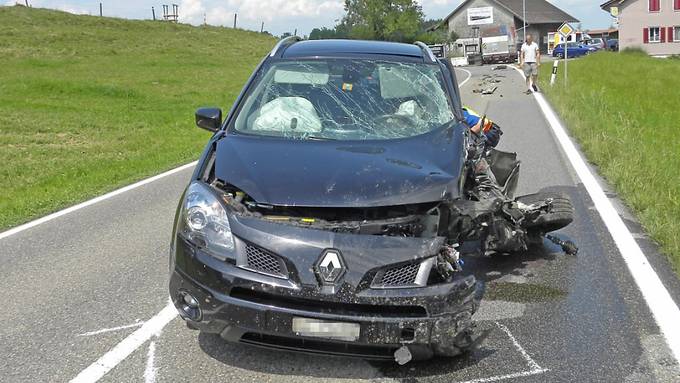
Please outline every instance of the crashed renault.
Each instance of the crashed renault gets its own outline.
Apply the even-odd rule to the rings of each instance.
[[[189,328],[218,334],[227,341],[279,349],[378,359],[395,359],[400,363],[439,355],[456,356],[481,342],[486,334],[475,332],[472,318],[483,295],[483,285],[472,276],[460,272],[462,267],[457,245],[470,238],[480,239],[486,250],[506,251],[521,250],[532,239],[569,223],[553,210],[553,197],[534,195],[524,202],[510,198],[519,167],[515,159],[492,154],[505,174],[492,192],[480,181],[475,166],[492,151],[467,124],[451,64],[436,59],[425,45],[341,40],[307,41],[290,38],[280,41],[256,69],[224,121],[220,109],[204,108],[196,112],[196,125],[214,132],[180,201],[174,227],[170,260],[170,297]],[[554,224],[548,231],[539,224]],[[474,152],[476,146],[485,154]]]

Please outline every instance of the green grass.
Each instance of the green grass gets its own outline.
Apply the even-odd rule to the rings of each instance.
[[[599,53],[582,59],[570,61],[568,65],[569,84],[565,90],[561,63],[556,84],[552,89],[548,84],[551,71],[542,71],[543,88],[554,106],[580,144],[588,159],[598,167],[600,173],[608,180],[637,216],[647,231],[661,246],[663,252],[668,255],[676,271],[680,273],[680,60],[651,58],[641,52]]]
[[[253,32],[213,27],[192,27],[188,25],[71,15],[67,13],[21,7],[0,7],[0,223],[0,229],[18,224],[197,158],[210,134],[195,127],[192,114],[198,106],[213,105],[228,109],[257,63],[276,42],[270,37]]]

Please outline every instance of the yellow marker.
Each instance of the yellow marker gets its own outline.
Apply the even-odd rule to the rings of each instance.
[[[353,89],[353,84],[349,83],[343,83],[342,85],[342,89],[343,91],[347,91],[351,92]]]
[[[311,218],[303,218],[302,217],[301,222],[310,223],[314,223],[315,221],[315,219]]]

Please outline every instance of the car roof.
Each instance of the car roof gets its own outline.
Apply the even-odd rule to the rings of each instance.
[[[425,59],[423,50],[418,45],[391,42],[377,41],[353,40],[330,40],[310,40],[300,41],[286,47],[281,56],[283,58],[293,58],[323,56],[366,55],[386,55]]]

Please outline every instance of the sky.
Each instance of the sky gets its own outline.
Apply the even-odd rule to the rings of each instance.
[[[152,18],[151,7],[155,8],[157,18],[162,14],[162,4],[179,4],[179,21],[196,25],[206,22],[212,25],[233,26],[234,13],[238,13],[237,27],[259,31],[263,21],[265,25],[264,29],[275,35],[280,35],[285,32],[293,32],[297,27],[299,35],[307,35],[315,27],[333,27],[343,14],[344,0],[125,0],[28,0],[30,6],[57,9],[73,13],[99,15],[99,2],[103,3],[104,16],[109,16],[136,19],[148,19]],[[602,1],[588,0],[548,0],[581,21],[584,29],[594,29],[610,27],[612,18],[598,7]],[[419,0],[427,19],[443,18],[456,8],[463,0]],[[26,0],[0,0],[9,6]]]

